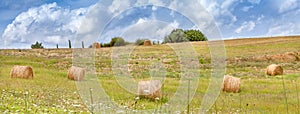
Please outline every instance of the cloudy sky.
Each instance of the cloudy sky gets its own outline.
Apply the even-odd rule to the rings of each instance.
[[[175,28],[190,29],[198,29],[202,31],[209,37],[219,37],[213,34],[219,31],[223,39],[251,37],[291,35],[300,35],[300,0],[191,0],[187,1],[177,0],[88,0],[22,0],[18,1],[8,0],[0,0],[0,48],[30,48],[30,44],[38,41],[42,42],[45,47],[52,48],[57,44],[61,47],[67,47],[67,40],[75,41],[84,41],[86,45],[95,41],[104,42],[108,42],[111,37],[122,36],[128,41],[133,41],[138,38],[148,38],[154,40],[162,40],[165,35]],[[214,24],[219,28],[216,29]]]

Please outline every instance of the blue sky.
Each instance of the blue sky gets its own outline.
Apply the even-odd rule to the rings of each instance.
[[[26,0],[20,1],[0,0],[0,48],[30,48],[30,44],[38,41],[42,42],[45,47],[53,48],[57,43],[61,47],[67,47],[67,40],[73,40],[79,37],[84,40],[87,45],[95,41],[104,42],[108,42],[111,37],[122,36],[129,41],[133,41],[138,38],[149,38],[153,40],[160,40],[174,28],[192,29],[199,29],[209,35],[210,33],[206,32],[212,24],[209,22],[215,22],[219,29],[223,39],[269,36],[300,35],[300,0],[200,0],[180,1],[187,3],[173,2],[169,0],[99,0]],[[148,3],[152,3],[145,6],[139,4]],[[163,6],[168,6],[171,8],[161,7]],[[202,5],[201,9],[198,5]],[[140,6],[138,7],[130,7],[132,6]],[[194,17],[191,20],[190,16]]]

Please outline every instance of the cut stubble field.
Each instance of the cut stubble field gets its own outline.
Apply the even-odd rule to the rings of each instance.
[[[209,113],[300,113],[299,88],[300,82],[299,78],[300,74],[300,36],[294,36],[290,37],[258,38],[247,39],[224,40],[226,51],[226,74],[241,78],[241,91],[238,93],[231,93],[221,92],[217,100],[208,112]],[[21,50],[16,48],[9,50],[0,50],[0,112],[13,113],[66,113],[70,112],[89,113],[88,106],[85,106],[77,90],[75,82],[67,79],[67,71],[72,65],[72,49],[66,49]],[[95,62],[96,72],[99,82],[111,99],[126,110],[134,110],[151,109],[155,108],[162,113],[175,113],[167,107],[157,108],[166,103],[172,98],[177,89],[181,75],[180,64],[178,57],[174,51],[169,45],[174,44],[163,44],[165,45],[142,46],[138,46],[132,52],[128,61],[128,65],[131,76],[138,81],[150,79],[151,74],[150,69],[153,64],[161,61],[166,71],[166,79],[162,87],[163,98],[157,101],[153,101],[149,99],[136,99],[137,95],[130,93],[125,90],[117,83],[112,70],[112,62],[111,58],[112,48],[103,48],[95,50]],[[198,87],[190,104],[189,111],[194,113],[199,111],[202,100],[205,94],[211,78],[211,64],[209,47],[207,42],[192,42],[191,44],[196,51],[200,66],[199,73],[199,85],[192,85]],[[10,78],[9,74],[11,69],[15,65],[25,65],[32,66],[34,73],[34,78],[30,80]],[[284,70],[284,75],[271,77],[265,75],[265,68],[272,63],[281,65]],[[181,112],[187,112],[187,109]]]

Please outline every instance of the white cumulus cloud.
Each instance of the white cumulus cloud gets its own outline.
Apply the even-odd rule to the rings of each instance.
[[[179,27],[179,24],[175,21],[172,23],[167,23],[156,21],[146,21],[143,23],[137,23],[126,28],[124,28],[124,32],[123,36],[126,38],[131,38],[127,40],[130,41],[135,41],[136,39],[143,38],[147,38],[153,40],[158,40],[162,41],[165,36],[171,33],[171,31]]]
[[[153,40],[158,40],[162,41],[165,36],[171,33],[171,31],[177,28],[179,28],[180,24],[176,21],[169,23],[148,19],[140,18],[140,19],[131,25],[123,28],[117,27],[106,32],[103,35],[104,38],[118,37],[113,35],[118,35],[123,37],[127,41],[133,42],[137,39],[147,38]],[[106,41],[104,42],[109,42],[109,39],[103,39]]]
[[[218,30],[213,21],[210,14],[206,12],[203,7],[199,7],[201,1],[195,0],[191,0],[184,2],[177,0],[172,2],[157,0],[137,0],[135,3],[131,0],[121,0],[123,1],[116,0],[112,1],[104,0],[96,4],[89,7],[71,10],[71,9],[60,7],[55,3],[47,4],[37,7],[32,8],[18,15],[13,22],[6,27],[1,37],[3,40],[6,48],[30,48],[30,44],[31,44],[37,41],[42,42],[46,48],[55,47],[56,43],[60,46],[67,46],[67,40],[83,41],[87,44],[97,41],[101,41],[102,36],[99,36],[112,18],[132,6],[136,7],[148,3],[159,6],[166,6],[173,10],[178,11],[187,17],[198,26],[196,27],[206,34],[208,37],[219,38],[217,32]],[[229,16],[234,22],[236,20],[235,16],[230,12],[230,7],[235,0],[228,0],[222,4],[210,5],[212,10],[216,7],[220,8],[215,14],[225,15]],[[178,22],[167,22],[167,24],[158,23],[154,23],[153,26],[157,26],[161,28],[153,29],[158,34],[162,36],[151,36],[156,37],[164,36],[164,34],[170,32],[171,28],[177,27],[179,26]],[[132,29],[141,27],[138,25],[143,25],[147,28],[149,23],[144,20],[140,20],[135,27],[131,26]],[[111,36],[115,35],[119,31],[125,32],[123,28],[115,28],[116,31],[108,32]],[[154,6],[153,11],[158,10]],[[226,8],[226,12],[222,10]]]
[[[262,1],[260,0],[249,0],[247,1],[253,4],[258,4]]]
[[[108,7],[108,8],[113,14],[117,14],[122,12],[120,11],[126,10],[130,5],[130,0],[114,0],[111,6]]]
[[[241,9],[245,12],[247,12],[255,6],[246,6]]]
[[[236,33],[240,33],[244,31],[248,31],[248,32],[253,30],[254,29],[256,25],[255,22],[251,21],[247,22],[244,22],[240,27],[235,30]]]
[[[234,10],[234,5],[239,3],[241,1],[237,0],[226,0],[222,1],[214,0],[201,0],[201,4],[213,15],[216,20],[218,20],[217,24],[220,26],[230,26],[234,24],[237,20],[237,17],[232,13]]]
[[[267,35],[272,36],[283,36],[290,35],[294,35],[300,32],[299,29],[300,29],[299,24],[289,23],[285,24],[281,24],[276,26],[271,27],[268,31]]]
[[[57,44],[66,45],[67,40],[74,38],[77,31],[81,24],[82,19],[87,10],[82,8],[81,9],[71,10],[60,7],[55,3],[46,4],[39,7],[31,8],[29,10],[18,15],[12,23],[7,26],[2,35],[2,38],[7,48],[8,47],[15,47],[17,43],[25,47],[20,48],[27,48],[31,46],[27,45],[35,42],[38,41],[49,46],[53,46]]]
[[[284,0],[282,4],[280,5],[279,9],[279,13],[281,13],[292,10],[296,8],[297,8],[298,4],[299,1],[295,0]]]

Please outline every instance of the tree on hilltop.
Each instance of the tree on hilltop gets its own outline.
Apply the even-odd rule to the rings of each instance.
[[[31,48],[34,49],[43,49],[44,47],[43,48],[42,43],[40,43],[37,41],[36,43],[31,45]]]

